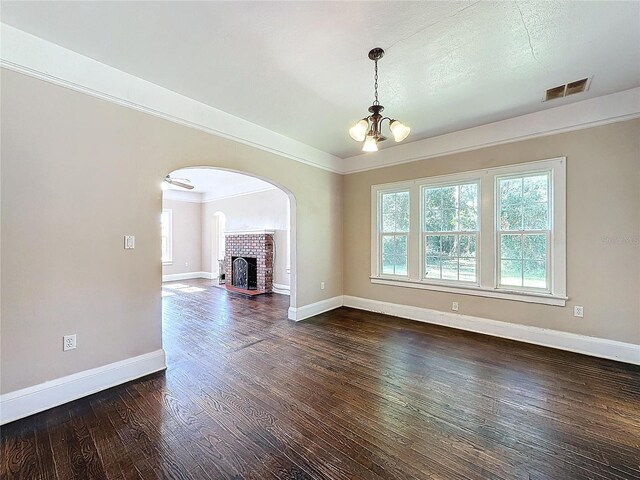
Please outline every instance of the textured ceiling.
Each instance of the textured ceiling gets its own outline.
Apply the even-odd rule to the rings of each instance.
[[[407,142],[508,118],[588,98],[640,86],[640,2],[185,2],[2,2],[2,22],[222,110],[341,157],[358,154],[360,147],[348,137],[347,128],[364,115],[373,98],[373,63],[366,57],[368,50],[379,45],[388,52],[380,62],[380,100],[388,113],[413,127]],[[543,104],[544,89],[585,77],[593,77],[589,92]]]

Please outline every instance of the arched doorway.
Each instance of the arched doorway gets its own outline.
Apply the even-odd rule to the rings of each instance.
[[[225,253],[225,234],[238,235],[262,232],[273,236],[272,286],[269,291],[288,294],[290,307],[296,307],[296,281],[295,240],[296,236],[295,197],[291,192],[272,181],[242,172],[205,166],[194,166],[171,171],[168,176],[170,182],[163,182],[163,219],[171,218],[173,232],[172,239],[163,238],[163,245],[170,244],[173,250],[171,262],[163,262],[163,282],[195,278],[220,279],[228,282],[230,258]],[[186,258],[188,252],[183,255],[180,244],[191,243],[191,260]],[[188,234],[181,230],[187,222],[184,218],[190,218],[192,231]],[[192,205],[185,208],[185,202]],[[168,229],[163,225],[163,233]],[[200,257],[194,253],[199,250]],[[166,207],[170,203],[173,208]],[[222,258],[226,261],[221,265]]]

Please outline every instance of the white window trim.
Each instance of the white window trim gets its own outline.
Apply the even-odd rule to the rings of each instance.
[[[371,283],[454,293],[560,306],[565,306],[568,299],[566,295],[566,157],[559,157],[551,159],[446,175],[430,177],[382,185],[373,185],[371,189]],[[497,196],[495,188],[496,177],[537,171],[550,171],[552,181],[551,202],[550,276],[551,280],[550,292],[520,289],[498,288],[497,256]],[[422,204],[421,199],[422,187],[465,182],[479,180],[479,243],[477,247],[478,285],[466,282],[423,280],[424,262],[422,244]],[[404,277],[381,274],[379,255],[380,250],[379,219],[379,194],[406,190],[410,191],[410,229],[408,241],[408,275]]]
[[[173,258],[172,254],[173,252],[172,248],[173,232],[172,223],[173,225],[172,218],[172,209],[162,209],[162,214],[167,213],[168,221],[168,225],[167,246],[168,258],[161,258],[162,265],[173,265]]]

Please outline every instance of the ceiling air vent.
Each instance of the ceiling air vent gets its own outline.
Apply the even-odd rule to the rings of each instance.
[[[583,92],[587,90],[588,82],[589,78],[585,78],[567,84],[551,88],[546,90],[545,99],[543,100],[547,101],[565,97],[566,96],[574,94]]]

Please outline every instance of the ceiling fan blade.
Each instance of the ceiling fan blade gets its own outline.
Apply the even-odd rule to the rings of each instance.
[[[172,179],[167,179],[167,182],[173,185],[184,188],[190,190],[194,189],[194,186],[189,184],[185,183]]]

